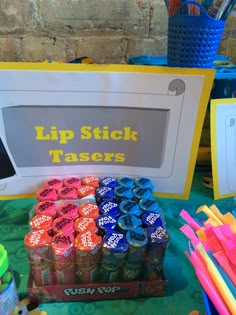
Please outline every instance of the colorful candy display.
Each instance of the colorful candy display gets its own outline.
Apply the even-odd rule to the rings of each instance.
[[[142,177],[134,178],[123,176],[118,178],[110,177],[99,178],[95,176],[85,176],[80,179],[75,176],[62,179],[53,178],[46,181],[44,187],[37,194],[38,202],[35,206],[35,215],[30,221],[31,231],[25,236],[25,243],[34,281],[37,286],[60,284],[125,282],[161,279],[163,270],[163,261],[169,241],[169,235],[166,230],[164,221],[159,204],[153,195],[153,185],[149,178]]]

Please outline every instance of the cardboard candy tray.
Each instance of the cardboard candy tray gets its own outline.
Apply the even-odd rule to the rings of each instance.
[[[163,274],[159,280],[129,282],[109,283],[85,284],[63,285],[51,285],[38,287],[34,284],[33,279],[30,272],[28,282],[28,294],[30,298],[34,301],[41,302],[64,302],[75,301],[98,300],[125,298],[131,298],[159,296],[165,296],[165,288],[167,282]]]

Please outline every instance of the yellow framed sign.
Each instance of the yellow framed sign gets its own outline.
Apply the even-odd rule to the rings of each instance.
[[[15,171],[13,176],[0,179],[0,198],[33,197],[35,192],[46,178],[57,176],[63,178],[70,175],[82,176],[92,174],[99,176],[116,176],[124,175],[149,177],[154,183],[156,196],[187,199],[189,195],[203,121],[214,76],[214,70],[198,69],[185,69],[150,66],[116,65],[88,65],[25,63],[0,63],[0,136]]]
[[[236,196],[236,98],[216,99],[211,101],[211,143],[212,165],[213,180],[214,196],[215,199],[226,198]]]

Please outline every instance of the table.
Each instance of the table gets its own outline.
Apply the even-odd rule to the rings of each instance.
[[[198,310],[200,315],[204,315],[204,307],[201,288],[196,278],[192,267],[183,253],[188,246],[188,242],[186,238],[179,230],[184,221],[179,217],[179,213],[183,208],[193,215],[199,206],[205,204],[209,206],[215,203],[223,213],[230,211],[236,207],[236,199],[231,198],[214,201],[212,190],[202,185],[202,179],[205,174],[200,171],[196,171],[194,177],[192,188],[189,200],[163,199],[158,199],[163,211],[167,226],[171,239],[165,260],[165,274],[168,281],[166,297],[162,297],[135,299],[87,302],[55,303],[41,304],[40,308],[48,312],[48,315],[58,315],[59,313],[65,315],[102,315],[106,314],[117,315],[155,315],[160,314],[165,315],[189,315],[191,311]],[[14,271],[18,291],[21,297],[25,295],[29,267],[27,261],[27,257],[23,241],[24,235],[29,231],[28,222],[29,212],[36,201],[35,199],[23,199],[17,200],[0,201],[0,241],[6,248],[9,254],[9,259]],[[199,219],[205,219],[204,213],[196,216]]]

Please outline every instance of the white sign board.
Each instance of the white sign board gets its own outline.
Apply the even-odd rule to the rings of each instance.
[[[0,179],[0,193],[3,198],[34,193],[41,186],[43,181],[51,176],[65,177],[71,175],[82,176],[92,174],[101,177],[110,175],[114,176],[127,175],[134,177],[142,175],[148,177],[153,181],[157,195],[184,198],[188,198],[203,120],[215,71],[199,69],[176,69],[157,67],[118,65],[103,65],[31,64],[22,64],[10,64],[0,71],[0,136],[14,168],[15,176]]]

